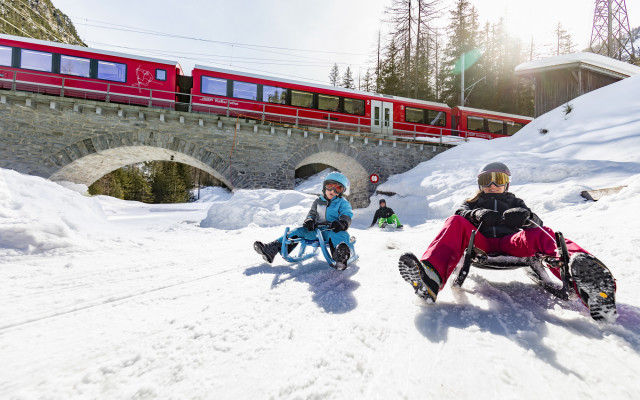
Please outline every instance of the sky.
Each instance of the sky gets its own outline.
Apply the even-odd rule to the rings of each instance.
[[[101,196],[85,197],[86,186],[58,183],[0,168],[0,398],[5,399],[422,399],[637,399],[640,368],[640,242],[638,205],[640,201],[640,76],[635,76],[573,99],[570,114],[561,107],[539,117],[511,137],[461,144],[380,185],[379,190],[397,194],[384,197],[404,224],[404,230],[367,229],[381,196],[374,195],[368,208],[356,209],[350,230],[359,259],[343,272],[332,269],[321,256],[291,265],[279,257],[269,266],[251,249],[254,240],[271,241],[302,222],[321,184],[322,174],[298,186],[296,190],[239,190],[231,194],[222,188],[204,189],[198,203],[149,205]],[[513,172],[510,188],[550,227],[602,259],[617,279],[617,321],[594,322],[580,300],[558,301],[532,282],[520,271],[489,271],[472,269],[462,288],[443,287],[435,304],[422,302],[398,273],[397,260],[405,251],[421,254],[459,204],[477,191],[475,176],[479,167],[491,161],[505,162]],[[623,186],[621,190],[593,202],[580,197],[582,191]]]
[[[179,61],[187,72],[196,64],[200,64],[316,83],[328,84],[328,74],[336,62],[342,75],[348,66],[356,78],[364,76],[367,68],[375,64],[374,60],[378,33],[387,29],[383,22],[385,8],[391,4],[391,0],[329,0],[318,2],[291,0],[257,1],[241,0],[233,1],[219,0],[203,1],[185,0],[179,4],[165,0],[111,0],[107,2],[96,0],[53,0],[53,4],[71,18],[81,37],[91,47],[144,55]],[[553,42],[553,31],[559,21],[572,36],[580,49],[587,47],[590,40],[595,2],[582,0],[556,1],[552,0],[524,1],[494,0],[471,0],[479,11],[481,21],[497,22],[501,17],[505,18],[510,31],[529,45],[532,36],[539,45]],[[628,1],[626,6],[631,27],[640,25],[640,2]],[[442,26],[448,24],[450,0],[443,0],[441,17],[436,24]]]

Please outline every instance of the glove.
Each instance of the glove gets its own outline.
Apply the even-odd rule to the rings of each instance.
[[[528,218],[530,217],[530,213],[527,209],[523,208],[513,208],[506,210],[503,214],[503,218],[505,225],[514,228],[520,228],[526,223]]]
[[[341,221],[337,220],[339,221],[333,221],[330,226],[334,233],[335,232],[345,231],[347,229],[347,225],[345,222]]]
[[[481,208],[473,211],[472,216],[478,223],[482,223],[486,226],[494,226],[498,224],[501,218],[500,214],[496,211],[488,209]]]
[[[303,224],[304,228],[305,228],[309,231],[314,231],[316,228],[316,221],[310,218],[308,219],[306,219]]]

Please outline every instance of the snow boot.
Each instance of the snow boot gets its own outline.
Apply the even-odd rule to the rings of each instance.
[[[338,270],[345,270],[347,267],[347,263],[351,255],[350,249],[347,244],[343,243],[339,243],[333,252],[332,256],[335,262],[334,268]]]
[[[606,266],[599,260],[590,254],[584,253],[575,253],[571,258],[569,264],[570,270],[576,286],[576,290],[582,301],[589,309],[591,317],[595,320],[606,320],[612,323],[617,317],[617,313],[615,301],[615,295],[616,285],[614,277]]]
[[[430,303],[435,302],[442,282],[441,277],[432,265],[426,260],[421,261],[413,253],[405,253],[400,257],[398,266],[400,274],[404,280],[411,284],[414,289],[416,295]]]
[[[281,246],[281,242],[277,240],[272,242],[265,244],[259,241],[254,242],[254,249],[258,254],[262,255],[263,259],[270,264],[272,263],[276,255],[280,252]]]

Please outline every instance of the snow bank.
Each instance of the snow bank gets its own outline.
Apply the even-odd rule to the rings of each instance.
[[[0,169],[0,249],[11,249],[25,253],[40,253],[62,248],[89,245],[86,239],[90,233],[99,231],[99,227],[106,223],[106,218],[97,200],[83,196],[75,191],[67,189],[55,183],[42,178],[21,174],[10,170]]]
[[[477,188],[475,177],[479,168],[488,162],[501,161],[508,165],[512,173],[511,191],[515,192],[538,212],[550,211],[585,201],[580,196],[581,191],[625,185],[640,172],[637,156],[640,152],[640,118],[628,118],[640,109],[640,76],[635,76],[586,94],[571,101],[569,113],[566,104],[541,116],[511,137],[482,142],[470,142],[447,151],[403,174],[395,175],[377,189],[397,193],[387,204],[395,209],[408,210],[409,216],[419,223],[429,219],[438,219],[448,217],[466,197],[470,197]],[[368,211],[376,208],[378,196],[374,196]]]
[[[316,196],[302,193],[293,190],[285,191],[280,191],[269,189],[259,189],[255,190],[237,190],[230,199],[221,201],[213,201],[206,218],[201,221],[200,226],[207,228],[227,229],[227,230],[244,228],[250,226],[257,226],[264,227],[286,225],[298,225],[302,223]]]

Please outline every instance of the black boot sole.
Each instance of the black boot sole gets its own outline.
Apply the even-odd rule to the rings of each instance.
[[[400,274],[405,281],[412,285],[417,296],[429,302],[435,302],[438,293],[433,293],[424,282],[421,273],[420,261],[413,253],[406,253],[400,257],[398,266]]]
[[[591,317],[595,320],[614,320],[617,315],[615,300],[615,280],[607,267],[600,261],[596,258],[590,255],[574,259],[570,264],[571,268],[571,273],[576,285],[578,293],[584,303],[589,309]]]

